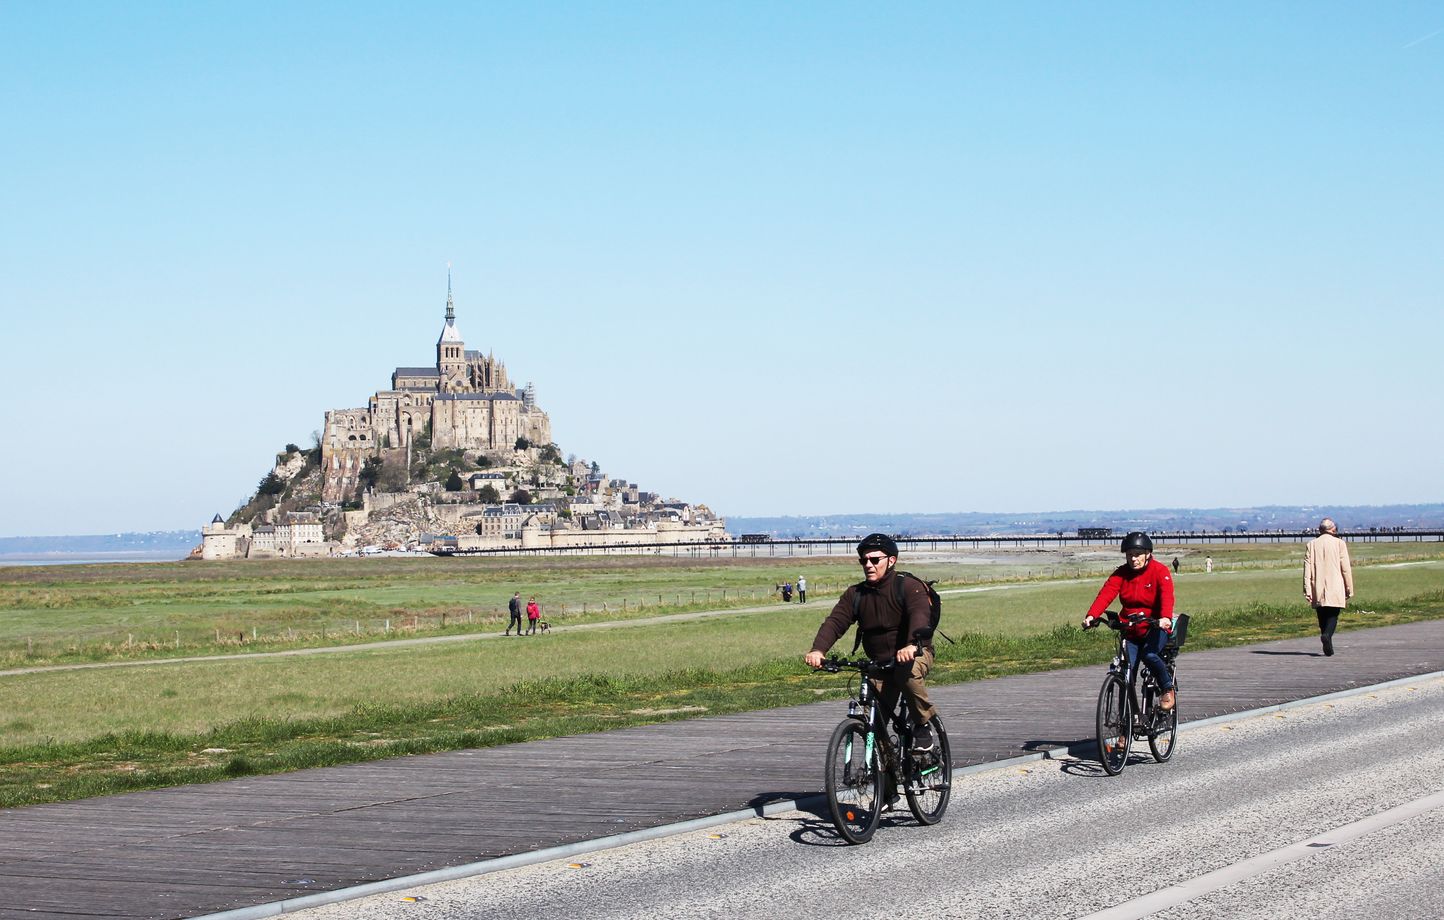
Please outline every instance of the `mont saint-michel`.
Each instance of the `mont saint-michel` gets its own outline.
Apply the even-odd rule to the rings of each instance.
[[[251,498],[227,517],[218,514],[203,529],[203,559],[317,556],[380,549],[446,548],[472,550],[727,541],[724,523],[707,508],[642,490],[636,483],[610,476],[598,462],[564,454],[552,439],[551,421],[538,404],[534,385],[514,386],[505,364],[490,351],[467,349],[458,321],[449,277],[445,313],[432,366],[396,366],[387,389],[377,390],[362,407],[329,410],[310,450],[288,443]]]

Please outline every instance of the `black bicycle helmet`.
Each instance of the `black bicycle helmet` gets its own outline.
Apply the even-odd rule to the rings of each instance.
[[[1121,550],[1124,554],[1141,551],[1152,554],[1154,547],[1152,541],[1146,533],[1135,531],[1127,534],[1122,541]]]
[[[859,557],[866,555],[869,551],[876,550],[883,552],[887,556],[898,556],[898,548],[894,539],[882,533],[872,533],[863,538],[857,546],[857,553]]]

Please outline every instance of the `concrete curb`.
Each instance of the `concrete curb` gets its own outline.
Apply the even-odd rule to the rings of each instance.
[[[758,817],[767,817],[793,811],[816,811],[825,807],[825,796],[820,794],[799,799],[780,800],[766,805],[564,845],[350,887],[200,916],[196,920],[258,920],[314,907],[446,881],[468,878],[696,831]],[[1183,723],[1179,727],[1179,733],[1411,684],[1444,678],[1444,671],[1436,671]],[[983,773],[1092,751],[1097,743],[1090,742],[954,769],[955,776]]]

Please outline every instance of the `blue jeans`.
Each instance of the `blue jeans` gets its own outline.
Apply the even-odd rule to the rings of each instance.
[[[1153,674],[1158,685],[1162,691],[1172,690],[1173,683],[1167,667],[1161,656],[1161,652],[1170,634],[1155,626],[1140,644],[1130,640],[1125,640],[1124,645],[1130,667],[1136,666],[1141,653],[1143,662]]]

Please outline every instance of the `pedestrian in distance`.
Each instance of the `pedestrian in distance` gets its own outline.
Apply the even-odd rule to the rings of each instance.
[[[1206,573],[1211,574],[1213,568],[1213,564],[1211,556],[1207,556],[1205,560],[1205,569]]]
[[[509,619],[505,634],[510,636],[512,624],[515,624],[517,637],[522,634],[522,601],[521,603],[519,592],[515,592],[509,603]]]
[[[535,635],[538,622],[540,618],[540,609],[533,595],[526,605],[526,611],[528,622],[527,635]]]
[[[1180,570],[1180,561],[1178,557],[1174,557],[1172,561],[1172,568],[1174,573],[1177,574]]]
[[[782,587],[782,598],[785,603],[791,602],[793,590],[792,582],[785,582]]]
[[[805,576],[799,576],[797,583],[797,590],[799,598],[799,603],[806,603],[806,594],[807,586]]]
[[[1337,526],[1331,518],[1324,518],[1318,526],[1319,535],[1306,545],[1303,581],[1303,595],[1316,613],[1323,653],[1326,657],[1334,655],[1333,636],[1340,615],[1354,592],[1350,559],[1346,542],[1337,536]]]

